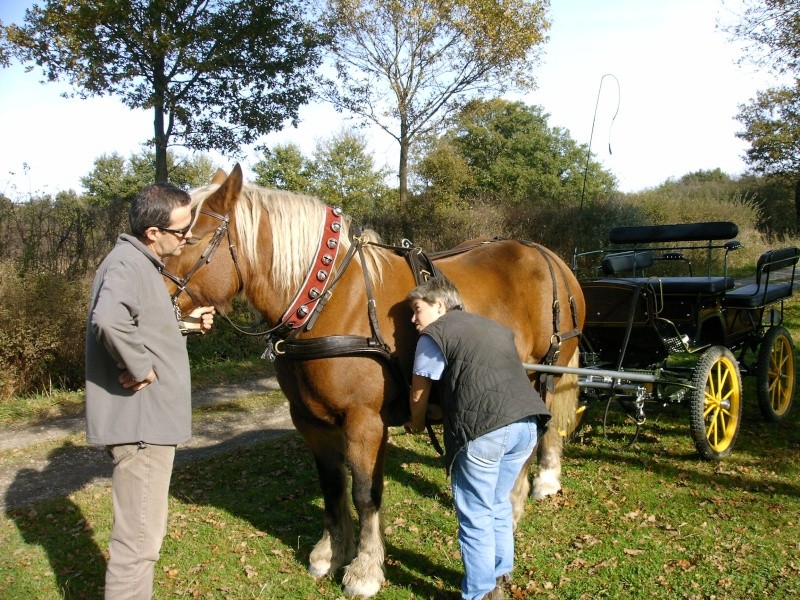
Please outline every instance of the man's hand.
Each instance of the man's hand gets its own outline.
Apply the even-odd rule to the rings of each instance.
[[[154,381],[156,377],[155,373],[152,369],[144,380],[140,381],[136,381],[125,367],[126,366],[120,364],[118,367],[123,370],[118,379],[121,384],[125,389],[129,389],[133,391],[139,391]]]
[[[213,306],[197,307],[187,316],[183,318],[184,327],[188,330],[197,330],[202,334],[210,330],[213,324],[213,317],[215,313],[215,309]]]

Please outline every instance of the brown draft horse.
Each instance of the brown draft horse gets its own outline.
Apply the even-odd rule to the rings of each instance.
[[[312,451],[324,499],[324,533],[310,554],[310,573],[318,578],[346,566],[342,584],[346,594],[370,597],[379,591],[383,578],[384,549],[380,516],[388,426],[402,424],[407,415],[407,387],[401,373],[409,377],[417,335],[404,297],[416,283],[407,259],[396,250],[363,238],[348,238],[348,222],[316,198],[244,184],[238,164],[228,177],[220,171],[212,184],[192,192],[196,218],[194,234],[181,255],[166,260],[168,286],[185,314],[193,305],[213,305],[223,311],[239,293],[271,324],[279,324],[290,305],[294,328],[278,325],[273,337],[289,337],[286,346],[299,340],[300,354],[282,353],[283,338],[275,346],[277,379],[288,399],[293,423]],[[489,317],[513,329],[520,358],[524,363],[538,363],[546,356],[558,332],[582,327],[585,309],[579,285],[566,265],[554,253],[537,245],[508,240],[473,244],[474,248],[436,259],[435,265],[459,287],[467,310]],[[532,493],[537,499],[559,491],[563,432],[575,416],[577,387],[574,376],[563,375],[546,396],[554,417],[538,448],[539,468]],[[378,338],[391,361],[370,350],[350,351],[346,348],[333,357],[321,358],[312,351],[303,356],[302,340],[372,340]],[[525,465],[512,494],[517,520],[530,489]],[[577,366],[577,336],[565,340],[554,364]],[[360,536],[356,547],[347,494],[347,465],[352,475],[352,496],[360,523]],[[308,310],[314,315],[313,327],[296,325]],[[308,290],[309,298],[296,300],[300,289]],[[324,310],[311,301],[314,297],[324,302]],[[554,299],[565,309],[554,313]],[[570,308],[569,294],[574,295],[574,316]]]

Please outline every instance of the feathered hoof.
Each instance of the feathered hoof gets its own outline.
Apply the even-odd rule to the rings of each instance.
[[[355,548],[350,544],[343,548],[339,545],[335,546],[331,543],[331,536],[325,535],[315,546],[309,557],[309,573],[315,578],[320,578],[334,573],[352,559],[355,555]]]
[[[311,562],[308,568],[309,574],[316,579],[324,577],[331,572],[331,563],[327,561],[318,561],[316,562]]]
[[[556,495],[562,488],[560,483],[560,479],[556,473],[551,471],[542,471],[533,481],[532,497],[537,500],[540,500],[548,496]]]
[[[374,596],[380,590],[384,580],[384,576],[382,566],[373,559],[361,555],[356,558],[346,569],[344,577],[342,582],[345,594],[349,596],[355,596],[368,598]]]

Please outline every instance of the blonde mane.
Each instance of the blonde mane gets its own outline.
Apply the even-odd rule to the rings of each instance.
[[[244,182],[239,198],[235,203],[233,219],[235,221],[239,255],[250,264],[251,271],[263,266],[263,254],[258,247],[259,222],[265,213],[269,221],[272,235],[272,264],[265,266],[271,270],[272,280],[283,302],[290,302],[293,296],[302,285],[315,258],[325,216],[325,205],[319,198],[288,191],[271,189]],[[368,245],[364,249],[372,282],[377,285],[382,275],[382,249]],[[219,184],[211,184],[192,191],[192,206],[197,214],[204,201],[218,188]],[[340,239],[340,255],[346,253],[351,245],[349,234],[350,217],[344,216]],[[371,231],[368,235],[371,241],[379,241],[378,236]]]

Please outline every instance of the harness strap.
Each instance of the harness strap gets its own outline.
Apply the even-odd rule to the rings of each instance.
[[[553,333],[550,347],[542,360],[542,364],[551,365],[558,361],[562,342],[580,336],[581,332],[578,326],[575,299],[569,286],[569,282],[562,268],[558,265],[560,276],[566,287],[571,314],[573,328],[566,332],[560,332],[561,314],[560,303],[558,297],[557,279],[553,263],[547,252],[541,245],[527,241],[521,242],[538,250],[548,267],[550,273],[553,296]],[[555,389],[555,374],[542,372],[539,377],[541,388],[553,395]]]
[[[337,207],[326,206],[326,215],[321,227],[320,240],[315,257],[309,269],[304,282],[300,287],[294,299],[278,322],[290,330],[302,328],[308,322],[323,296],[326,288],[331,289],[328,280],[330,274],[333,270],[339,249],[339,238],[342,225],[341,220],[342,210]]]
[[[365,258],[363,252],[363,246],[368,242],[360,237],[355,237],[336,275],[329,285],[325,295],[318,301],[310,318],[304,328],[278,330],[267,337],[267,349],[261,356],[272,361],[281,356],[301,360],[358,354],[358,353],[375,354],[387,359],[391,358],[391,351],[381,334],[378,322],[375,300]],[[364,276],[368,302],[368,315],[373,336],[369,338],[360,336],[328,336],[321,338],[294,339],[301,330],[309,331],[330,297],[335,287],[356,254],[359,256]],[[329,338],[335,340],[329,344],[324,341]]]

